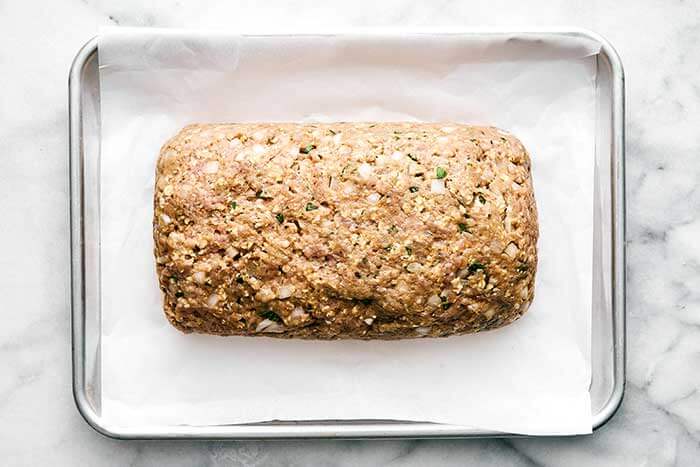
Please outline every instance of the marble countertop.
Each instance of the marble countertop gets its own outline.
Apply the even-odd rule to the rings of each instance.
[[[366,1],[343,2],[279,1],[211,1],[206,8],[193,1],[144,2],[133,0],[113,2],[65,0],[54,2],[28,0],[0,5],[0,87],[5,91],[0,104],[0,214],[0,238],[6,246],[0,258],[1,310],[4,325],[0,329],[0,455],[3,465],[107,465],[346,466],[354,465],[633,466],[692,466],[700,459],[700,203],[700,160],[697,153],[700,143],[700,5],[693,2],[591,0],[587,2],[494,0],[470,2]],[[352,26],[474,26],[533,27],[572,25],[591,29],[607,37],[622,56],[627,80],[628,318],[628,378],[625,399],[619,412],[604,428],[590,436],[575,438],[405,441],[184,442],[118,441],[100,436],[83,421],[73,405],[70,382],[67,125],[67,75],[72,58],[81,45],[105,25],[235,28],[256,23],[332,28]]]

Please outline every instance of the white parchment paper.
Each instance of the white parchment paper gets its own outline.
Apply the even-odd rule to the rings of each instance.
[[[599,45],[583,39],[531,40],[498,34],[479,39],[463,34],[375,34],[244,36],[222,33],[143,29],[106,29],[99,39],[102,132],[101,163],[102,415],[116,425],[210,425],[272,420],[385,419],[438,422],[506,432],[533,434],[570,434],[591,432],[590,376],[591,262],[592,257],[595,57]],[[541,237],[535,299],[528,314],[513,324],[495,331],[458,337],[391,342],[363,341],[313,342],[181,334],[165,322],[152,251],[152,200],[156,157],[163,142],[188,123],[254,121],[405,121],[451,121],[498,126],[517,135],[531,152]]]

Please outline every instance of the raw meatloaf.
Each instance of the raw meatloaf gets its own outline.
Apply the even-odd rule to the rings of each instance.
[[[447,336],[497,328],[515,320],[526,311],[533,297],[538,230],[528,154],[518,139],[495,128],[454,124],[392,123],[262,124],[197,124],[187,126],[163,146],[157,165],[154,220],[155,256],[166,316],[180,331],[225,335],[254,335],[314,339],[388,339]]]

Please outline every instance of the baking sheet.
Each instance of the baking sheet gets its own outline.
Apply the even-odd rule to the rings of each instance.
[[[102,129],[101,165],[102,415],[115,425],[209,425],[272,420],[385,419],[438,422],[522,434],[569,434],[590,432],[590,343],[594,136],[594,84],[598,44],[584,39],[530,41],[499,35],[477,41],[463,34],[253,36],[153,29],[111,29],[103,31],[99,44]],[[187,123],[226,121],[337,121],[384,120],[455,121],[499,126],[516,134],[530,150],[540,219],[540,259],[534,303],[522,320],[497,331],[445,339],[390,342],[302,342],[268,339],[181,335],[163,318],[152,253],[151,221],[154,167],[160,145]]]

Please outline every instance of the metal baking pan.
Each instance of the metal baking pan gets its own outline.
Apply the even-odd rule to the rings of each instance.
[[[69,75],[69,154],[70,176],[72,357],[73,365],[73,393],[78,410],[91,426],[106,436],[127,439],[153,438],[174,439],[380,438],[453,438],[513,436],[509,434],[441,424],[374,420],[279,422],[207,426],[184,425],[114,428],[101,416],[100,357],[100,240],[99,224],[100,103],[97,38],[92,38],[75,56]],[[568,29],[564,30],[461,32],[477,40],[496,34],[506,34],[514,38],[523,37],[531,40],[567,37],[584,38],[598,42],[601,48],[597,58],[596,99],[595,205],[600,209],[596,217],[601,224],[594,229],[599,248],[593,253],[593,303],[604,304],[592,309],[591,383],[590,390],[593,415],[593,429],[600,428],[611,418],[621,403],[625,381],[625,226],[624,147],[624,82],[622,65],[616,52],[605,39],[589,31]]]

